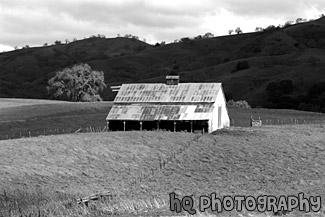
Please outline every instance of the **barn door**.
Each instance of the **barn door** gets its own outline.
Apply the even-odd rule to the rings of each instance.
[[[218,128],[222,128],[222,107],[220,106],[218,106]]]

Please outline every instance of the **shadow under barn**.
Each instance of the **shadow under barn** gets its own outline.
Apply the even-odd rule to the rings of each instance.
[[[134,131],[132,130],[139,131],[144,130],[151,131],[162,130],[174,132],[178,132],[182,131],[189,132],[208,132],[208,120],[176,121],[172,121],[168,120],[168,121],[163,120],[157,121],[129,121],[127,120],[123,121],[119,120],[116,120],[112,121],[107,121],[107,127],[109,131]]]

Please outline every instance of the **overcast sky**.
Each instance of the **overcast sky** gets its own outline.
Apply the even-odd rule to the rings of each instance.
[[[210,32],[216,36],[227,35],[229,30],[240,27],[244,33],[254,31],[256,27],[266,27],[270,25],[276,25],[283,24],[287,21],[299,18],[310,19],[318,19],[320,14],[325,14],[325,0],[0,0],[0,51],[11,50],[16,46],[20,48],[25,45],[34,46],[41,46],[45,43],[53,44],[56,39],[64,42],[67,38],[70,42],[73,38],[80,39],[93,35],[102,34],[110,38],[127,34],[137,35],[141,39],[145,38],[147,42],[152,44],[163,41],[170,42],[183,37],[192,37]]]

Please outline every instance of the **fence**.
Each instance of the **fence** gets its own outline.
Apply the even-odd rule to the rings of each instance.
[[[181,155],[183,155],[186,151],[190,149],[190,147],[198,143],[200,138],[202,135],[198,134],[191,140],[185,143],[181,144],[181,146],[177,149],[173,150],[166,156],[157,160],[156,163],[152,163],[149,168],[146,169],[139,173],[134,177],[126,181],[128,181],[128,185],[131,189],[134,188],[139,187],[140,185],[149,181],[153,178],[159,173],[162,173],[170,163],[171,163],[176,159],[180,159]],[[104,196],[109,196],[114,197],[118,196],[117,194],[113,194],[110,190],[107,191],[99,194],[97,194],[82,198],[77,198],[77,203],[80,204],[84,204],[88,206],[88,202],[92,201],[93,200],[97,200],[104,195]],[[176,192],[179,193],[185,193],[183,192]],[[108,195],[107,194],[108,191]]]
[[[102,132],[106,131],[106,126],[90,126],[86,127],[81,127],[78,129],[68,129],[60,128],[48,129],[30,130],[26,130],[22,131],[18,130],[12,133],[0,134],[0,140],[16,139],[23,138],[34,137],[50,135],[66,134],[77,133],[81,133],[98,132]]]
[[[259,125],[295,125],[314,124],[325,124],[325,120],[323,119],[314,119],[294,118],[267,118],[269,119],[259,117],[259,119],[251,121],[253,120],[249,119],[231,119],[230,121],[230,125],[236,127],[248,127],[252,126],[252,122]]]
[[[106,126],[88,126],[86,127],[81,127],[77,129],[73,129],[69,128],[70,129],[58,128],[51,129],[25,130],[13,130],[13,132],[0,134],[0,140],[17,139],[22,138],[42,136],[51,135],[64,134],[77,133],[100,132],[108,131],[107,130]],[[320,119],[316,119],[282,118],[273,118],[265,119],[259,117],[258,121],[263,125],[291,125],[314,124],[324,124],[325,120]],[[237,127],[250,127],[252,119],[246,118],[247,119],[242,118],[238,119],[231,119],[230,124]]]

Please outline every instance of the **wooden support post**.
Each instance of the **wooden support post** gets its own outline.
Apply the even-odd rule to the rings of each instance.
[[[176,132],[176,121],[174,121],[174,132]]]
[[[123,121],[124,127],[124,131],[126,130],[126,126],[125,128],[126,125],[126,121]]]
[[[109,130],[109,121],[107,121],[107,123],[106,128],[108,132]]]
[[[191,133],[193,133],[193,121],[190,121],[191,127]]]
[[[157,129],[159,132],[159,121],[157,121]]]
[[[142,131],[142,121],[140,121],[140,131]]]

